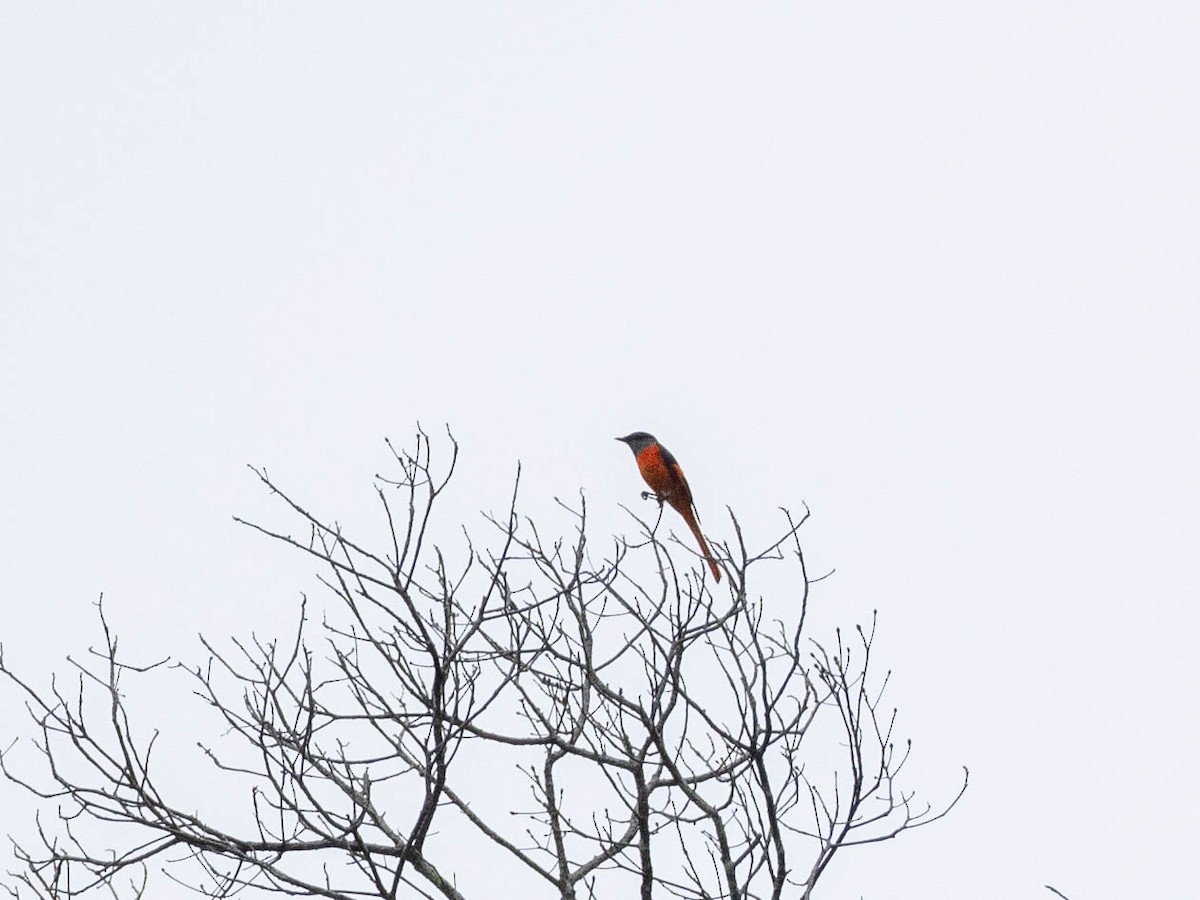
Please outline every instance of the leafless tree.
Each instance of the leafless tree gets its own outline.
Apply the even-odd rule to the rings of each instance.
[[[157,734],[134,724],[121,680],[146,677],[169,663],[135,666],[125,660],[101,607],[102,647],[70,680],[39,691],[0,660],[0,671],[23,692],[38,727],[36,776],[15,771],[10,758],[0,757],[5,774],[39,799],[38,849],[17,843],[7,888],[15,897],[143,896],[148,877],[174,880],[209,898],[246,892],[330,898],[507,896],[518,883],[529,897],[809,898],[836,854],[847,847],[890,839],[946,815],[967,785],[940,807],[919,803],[897,783],[910,748],[893,737],[895,714],[881,699],[887,679],[873,673],[874,623],[817,641],[806,632],[811,585],[799,536],[807,517],[783,514],[778,539],[752,552],[731,513],[732,541],[716,547],[728,580],[718,594],[687,545],[665,538],[662,522],[639,519],[637,540],[615,539],[599,562],[589,549],[586,502],[561,505],[574,525],[570,536],[549,538],[517,511],[517,491],[505,515],[489,517],[487,545],[466,539],[457,565],[431,538],[431,518],[454,470],[459,448],[450,438],[447,464],[437,470],[423,432],[411,452],[392,451],[399,475],[375,484],[386,524],[384,547],[373,548],[298,504],[261,469],[256,475],[303,526],[302,536],[248,522],[249,527],[318,561],[334,601],[319,622],[304,602],[294,636],[206,644],[208,662],[184,673],[226,728],[203,752],[231,786],[219,805],[200,813],[173,799],[154,756]],[[786,596],[759,596],[771,568],[788,578]]]

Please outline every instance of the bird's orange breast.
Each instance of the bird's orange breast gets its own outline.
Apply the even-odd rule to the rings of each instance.
[[[672,500],[690,505],[690,492],[677,463],[671,455],[657,443],[642,450],[636,457],[639,470],[644,480],[654,492],[664,499]]]

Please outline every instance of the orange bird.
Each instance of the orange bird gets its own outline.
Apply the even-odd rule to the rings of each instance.
[[[667,502],[681,515],[691,530],[716,581],[721,581],[721,573],[700,530],[691,490],[680,466],[673,454],[659,443],[653,435],[639,431],[616,439],[627,444],[634,454],[640,473],[653,492],[660,504]],[[643,497],[650,496],[644,492]]]

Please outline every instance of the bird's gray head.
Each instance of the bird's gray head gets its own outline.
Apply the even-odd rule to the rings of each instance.
[[[652,435],[643,431],[637,431],[623,437],[616,438],[616,440],[626,443],[635,455],[657,442],[656,438]]]

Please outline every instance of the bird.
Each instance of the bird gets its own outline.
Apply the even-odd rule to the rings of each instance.
[[[691,530],[716,582],[721,582],[721,572],[700,530],[691,489],[676,458],[652,435],[642,430],[615,439],[626,444],[634,454],[640,473],[653,492],[660,504],[669,503],[682,517]]]

